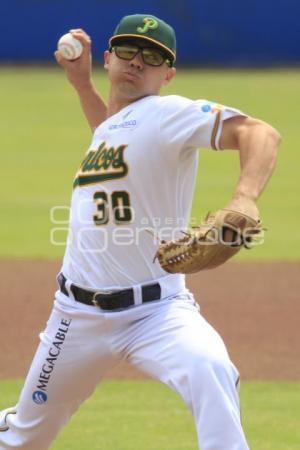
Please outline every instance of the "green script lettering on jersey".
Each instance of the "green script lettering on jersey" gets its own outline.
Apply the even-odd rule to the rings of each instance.
[[[102,142],[97,150],[91,150],[86,156],[82,163],[73,183],[73,187],[81,186],[114,179],[122,178],[128,174],[128,166],[124,159],[124,152],[128,145],[121,145],[116,148],[112,147],[107,148],[105,142]]]

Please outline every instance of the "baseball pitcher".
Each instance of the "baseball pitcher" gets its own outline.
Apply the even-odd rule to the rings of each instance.
[[[56,57],[79,96],[83,110],[93,134],[74,179],[68,240],[52,312],[44,330],[17,405],[2,412],[0,416],[0,449],[47,450],[61,429],[111,368],[125,360],[179,393],[194,417],[200,448],[204,450],[247,450],[248,446],[241,425],[238,389],[239,373],[229,357],[222,339],[201,314],[192,293],[185,287],[185,274],[219,266],[242,248],[251,246],[261,229],[256,201],[263,190],[274,168],[280,136],[271,126],[236,109],[205,100],[193,100],[176,95],[160,96],[160,89],[172,80],[176,73],[176,41],[173,27],[153,15],[137,14],[122,18],[114,33],[104,54],[104,65],[111,83],[107,107],[91,81],[91,39],[82,29],[71,30],[72,35],[82,43],[84,53],[74,61],[67,61],[57,50]],[[216,150],[237,149],[240,160],[241,172],[233,196],[222,209],[210,215],[195,229],[189,231],[188,226],[197,171],[199,147]]]

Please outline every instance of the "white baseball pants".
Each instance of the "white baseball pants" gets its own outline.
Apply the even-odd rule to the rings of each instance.
[[[56,300],[45,331],[40,335],[41,340],[20,396],[16,414],[7,415],[8,430],[0,432],[0,450],[20,449],[25,450],[46,450],[83,401],[89,397],[103,377],[114,365],[125,359],[152,377],[164,383],[181,395],[194,417],[201,450],[248,450],[247,445],[240,421],[239,399],[237,390],[238,372],[230,360],[222,339],[201,315],[192,295],[186,289],[175,296],[133,307],[120,312],[103,312],[97,307],[83,305],[59,292],[56,293]]]

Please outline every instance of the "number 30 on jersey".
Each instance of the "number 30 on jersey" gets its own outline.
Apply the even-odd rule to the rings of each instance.
[[[96,191],[93,198],[97,209],[97,213],[93,217],[94,223],[98,226],[105,225],[111,220],[113,220],[115,224],[122,224],[126,223],[131,222],[132,218],[132,209],[130,205],[130,197],[128,191],[115,191],[110,195],[103,191]],[[111,204],[112,218],[110,216],[110,206]]]

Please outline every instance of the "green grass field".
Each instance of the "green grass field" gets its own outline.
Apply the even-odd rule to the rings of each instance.
[[[0,258],[57,258],[63,255],[64,247],[51,245],[49,237],[51,228],[50,211],[53,206],[69,206],[73,176],[90,141],[90,131],[81,113],[78,100],[58,67],[0,67],[0,90],[1,158],[0,173],[1,235]],[[276,259],[296,260],[300,258],[300,240],[299,235],[300,203],[299,166],[300,162],[298,117],[300,86],[300,71],[236,71],[182,70],[163,94],[176,93],[194,98],[205,98],[234,106],[271,123],[281,131],[283,140],[278,167],[270,184],[259,203],[263,218],[268,231],[265,245],[250,252],[242,252],[238,258],[247,260]],[[103,384],[75,416],[51,449],[56,450],[101,450],[195,450],[197,446],[192,418],[179,398],[165,387],[152,382],[109,381]],[[244,426],[251,448],[257,450],[298,450],[300,439],[300,385],[295,383],[247,383],[243,384],[241,393]],[[217,152],[202,151],[193,210],[193,216],[199,219],[209,210],[221,207],[229,200],[238,176],[239,161],[236,152]],[[0,409],[16,403],[22,380],[1,380],[0,385]],[[97,69],[94,74],[96,83],[107,97],[108,85],[105,74]]]
[[[51,450],[81,450],[85,449],[94,450],[194,450],[198,449],[196,434],[192,417],[179,397],[164,386],[150,381],[107,381],[98,387],[94,395],[81,408],[62,432],[55,443],[51,446]],[[241,397],[244,429],[251,449],[260,450],[299,450],[300,430],[299,426],[300,416],[299,404],[300,400],[300,385],[295,383],[274,383],[246,382],[242,384]],[[1,380],[0,385],[0,409],[14,404],[17,400],[17,395],[23,383],[19,380]]]
[[[0,82],[1,164],[0,168],[1,238],[0,257],[31,257],[54,258],[63,256],[63,247],[51,245],[49,237],[51,228],[50,209],[56,205],[68,205],[70,200],[72,179],[91,138],[89,128],[82,116],[77,98],[58,67],[48,68],[30,67],[18,68],[0,67]],[[298,116],[300,87],[299,71],[217,71],[199,70],[191,71],[179,70],[177,77],[163,93],[176,93],[194,98],[206,98],[237,107],[250,114],[271,122],[284,136],[277,170],[269,186],[259,203],[263,219],[268,231],[265,245],[250,252],[241,252],[239,259],[300,259],[299,221],[300,215],[300,193],[299,176],[300,152],[298,148],[299,134]],[[229,200],[238,176],[238,156],[236,152],[217,152],[203,151],[199,169],[199,174],[193,210],[193,216],[200,220],[207,211],[221,207]],[[106,97],[108,86],[105,74],[97,69],[94,75],[97,84]]]

